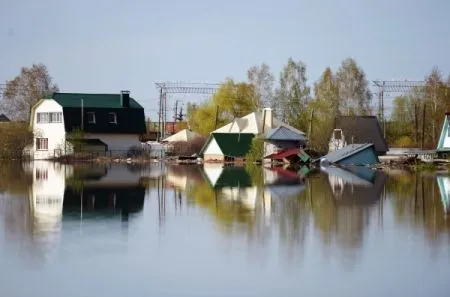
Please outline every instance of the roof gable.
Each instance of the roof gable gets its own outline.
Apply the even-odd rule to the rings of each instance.
[[[251,133],[213,133],[212,136],[216,141],[221,150],[225,156],[236,157],[243,157],[247,154],[250,149],[252,141],[255,135]]]
[[[334,129],[342,129],[345,139],[347,143],[373,143],[376,151],[383,154],[388,151],[388,147],[378,122],[377,118],[374,116],[341,116],[336,118]]]
[[[298,141],[302,141],[306,139],[304,135],[283,126],[281,126],[271,130],[267,133],[266,139],[271,140],[281,140]]]

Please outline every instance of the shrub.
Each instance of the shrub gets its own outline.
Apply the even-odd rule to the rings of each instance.
[[[263,140],[259,138],[253,138],[251,146],[249,151],[246,155],[245,158],[247,162],[252,163],[259,161],[261,161],[264,156],[264,140]]]
[[[410,147],[414,146],[414,141],[408,136],[401,136],[395,143],[396,146],[401,147]]]
[[[0,159],[19,159],[23,158],[23,151],[26,146],[32,144],[33,140],[33,133],[30,131],[27,123],[17,122],[10,122],[6,123],[0,123],[0,134],[2,138],[0,145]]]
[[[198,155],[200,152],[206,141],[206,137],[202,136],[198,136],[188,141],[179,141],[171,143],[170,146],[171,146],[169,152],[170,155],[179,156],[187,156]]]

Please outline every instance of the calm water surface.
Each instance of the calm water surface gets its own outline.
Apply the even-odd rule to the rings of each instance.
[[[158,164],[142,167],[127,165],[97,166],[73,166],[42,162],[26,163],[0,163],[0,296],[219,296],[450,296],[450,219],[446,218],[449,210],[450,177],[443,174],[418,174],[396,171],[386,173],[362,169],[347,171],[335,168],[324,170],[293,169],[225,168],[218,166],[165,166]]]

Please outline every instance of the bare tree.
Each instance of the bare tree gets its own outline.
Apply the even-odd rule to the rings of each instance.
[[[31,68],[25,67],[22,68],[20,74],[13,79],[14,80],[7,81],[3,94],[3,98],[0,107],[11,119],[22,121],[28,121],[30,115],[31,107],[44,97],[53,93],[59,91],[58,86],[52,83],[52,79],[45,65],[41,64],[33,64]]]
[[[248,82],[254,86],[256,90],[257,95],[259,99],[259,103],[264,107],[274,107],[273,101],[274,95],[274,83],[275,79],[273,75],[270,71],[270,67],[264,63],[259,66],[253,66],[247,71]]]

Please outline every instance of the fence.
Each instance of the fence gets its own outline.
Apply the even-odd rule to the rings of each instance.
[[[164,158],[166,154],[165,150],[153,150],[147,147],[131,147],[130,149],[124,150],[80,150],[75,152],[71,151],[67,151],[60,149],[41,151],[26,150],[22,152],[15,152],[16,159],[31,160],[47,160],[51,159],[68,160],[87,161],[100,158],[118,158],[116,159],[130,158],[147,159]]]

